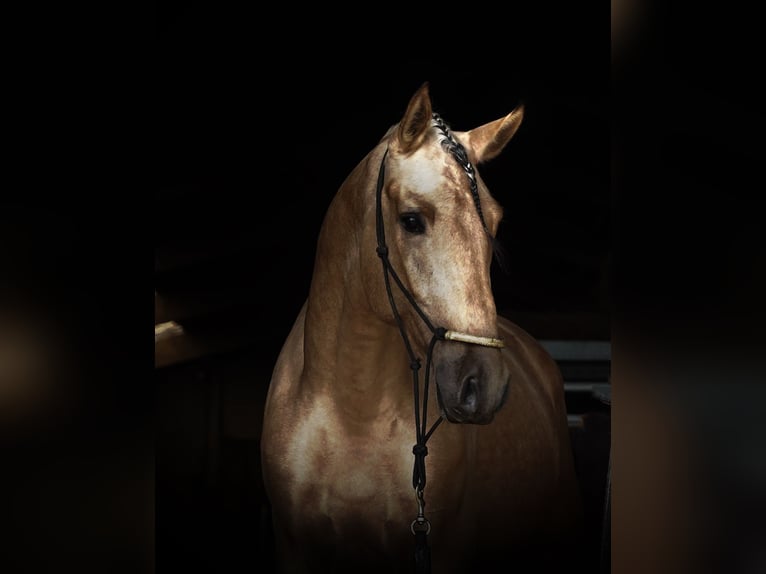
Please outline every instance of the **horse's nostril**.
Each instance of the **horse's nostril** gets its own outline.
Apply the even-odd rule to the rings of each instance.
[[[459,397],[460,410],[466,414],[471,414],[476,411],[478,404],[478,378],[472,375],[465,378],[461,387]]]

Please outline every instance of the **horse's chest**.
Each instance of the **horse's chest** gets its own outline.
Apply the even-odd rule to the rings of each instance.
[[[408,487],[412,472],[411,431],[396,419],[384,424],[371,424],[367,432],[351,433],[331,418],[323,417],[309,417],[295,431],[286,450],[285,465],[289,489],[288,496],[293,516],[299,516],[304,528],[314,523],[324,529],[330,528],[334,535],[342,535],[345,529],[359,530],[366,528],[378,529],[390,522],[404,521],[412,509],[414,496]]]

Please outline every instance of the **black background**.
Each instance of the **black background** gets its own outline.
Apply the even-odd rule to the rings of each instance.
[[[389,7],[379,18],[355,18],[345,26],[326,26],[331,13],[295,16],[295,26],[270,35],[270,20],[253,8],[228,9],[199,3],[170,10],[160,18],[159,103],[156,144],[160,186],[153,206],[157,262],[154,285],[161,298],[198,302],[205,299],[217,310],[181,321],[187,333],[198,335],[235,330],[258,331],[257,362],[268,373],[308,292],[319,229],[330,201],[347,175],[402,116],[413,93],[428,81],[433,107],[455,130],[467,130],[502,117],[523,102],[526,110],[523,125],[501,155],[479,169],[490,190],[506,210],[499,235],[508,270],[493,266],[493,286],[499,311],[511,316],[521,312],[552,318],[549,333],[564,333],[554,317],[575,314],[588,316],[598,327],[580,328],[595,338],[608,338],[608,269],[610,246],[608,87],[609,63],[608,23],[603,7],[569,8],[553,21],[542,7],[507,11],[444,9],[436,15]],[[194,483],[182,479],[182,456],[176,449],[192,447],[178,441],[180,406],[161,407],[157,449],[157,565],[177,564],[214,572],[268,563],[270,549],[256,545],[259,487],[228,509],[225,494],[217,499],[201,486],[197,498],[184,494]],[[195,383],[171,372],[157,379],[161,406],[193,401]],[[240,464],[229,464],[229,472],[259,475],[259,465],[243,454]],[[229,478],[231,501],[249,479]],[[193,255],[194,264],[174,265],[185,254],[210,253],[210,257]],[[236,454],[223,448],[220,456],[235,460]],[[606,472],[595,464],[598,483]],[[222,309],[219,302],[235,300]]]
[[[402,115],[409,100],[422,83],[429,81],[433,107],[455,130],[466,130],[504,116],[523,101],[527,109],[523,125],[502,155],[479,169],[493,194],[504,206],[506,215],[499,235],[507,253],[508,271],[492,269],[498,309],[606,313],[609,234],[608,24],[602,8],[568,9],[553,21],[541,8],[503,11],[475,10],[465,23],[462,11],[445,9],[442,14],[418,14],[402,8],[337,27],[317,23],[333,19],[331,14],[303,15],[294,26],[267,35],[270,22],[255,9],[228,10],[199,3],[168,8],[160,17],[160,87],[157,145],[161,185],[155,204],[155,229],[159,250],[218,241],[238,244],[237,264],[197,269],[197,273],[165,273],[155,279],[160,294],[224,284],[251,285],[256,316],[285,336],[307,293],[318,232],[327,206],[345,177]]]
[[[341,180],[401,112],[421,82],[430,81],[436,110],[457,130],[497,118],[523,99],[528,105],[528,119],[504,154],[481,171],[508,213],[507,231],[533,228],[529,204],[574,217],[558,217],[587,231],[567,236],[556,226],[512,236],[534,242],[512,251],[517,280],[529,281],[536,258],[522,266],[529,249],[558,235],[581,251],[602,207],[604,173],[597,168],[613,152],[610,226],[614,234],[610,291],[613,302],[615,368],[619,363],[625,393],[625,375],[650,365],[657,376],[641,381],[668,396],[667,409],[678,418],[701,461],[693,480],[710,488],[695,499],[695,509],[709,512],[701,523],[708,531],[691,551],[707,566],[714,555],[729,573],[754,564],[763,534],[764,482],[758,479],[762,432],[763,374],[763,119],[758,19],[733,9],[667,3],[646,9],[633,47],[612,70],[611,97],[601,99],[609,74],[607,5],[530,3],[491,11],[478,5],[427,13],[387,6],[354,7],[352,22],[328,7],[271,9],[181,2],[160,4],[155,10],[156,40],[135,79],[108,51],[113,27],[88,15],[69,27],[36,14],[13,25],[24,36],[6,69],[10,116],[2,210],[3,304],[26,304],[66,331],[76,366],[70,392],[82,407],[69,418],[42,421],[32,437],[3,429],[4,465],[2,484],[8,503],[4,555],[10,571],[145,571],[153,553],[152,438],[154,397],[151,330],[153,285],[152,250],[173,235],[163,224],[206,219],[220,223],[207,228],[213,235],[229,230],[257,249],[256,263],[271,271],[261,293],[285,292],[284,309],[298,306],[304,295],[321,214]],[[662,437],[647,446],[648,457],[624,452],[618,497],[635,498],[655,513],[648,530],[679,513],[672,502],[661,506],[645,494],[644,471],[653,468],[652,448],[667,443]],[[593,299],[556,284],[548,305],[593,305]],[[648,424],[657,415],[623,396],[615,405],[615,422],[635,408]],[[619,540],[624,557],[652,554],[633,531]],[[513,288],[497,294],[510,304],[539,305]],[[645,437],[638,425],[614,438]],[[558,203],[570,191],[581,208]],[[594,250],[601,253],[608,241],[597,235]],[[292,282],[278,282],[286,270],[295,274]],[[225,225],[226,220],[258,225]],[[136,39],[130,28],[125,45]]]

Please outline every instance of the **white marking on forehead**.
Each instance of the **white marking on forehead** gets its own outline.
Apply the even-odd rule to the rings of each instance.
[[[398,171],[397,178],[404,188],[414,191],[425,196],[432,196],[440,189],[444,187],[444,176],[443,172],[445,165],[444,158],[446,154],[439,148],[428,146],[423,146],[401,163]]]

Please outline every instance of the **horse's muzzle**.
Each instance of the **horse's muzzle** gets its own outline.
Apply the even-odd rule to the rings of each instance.
[[[503,405],[507,399],[509,383],[508,370],[498,349],[470,347],[464,345],[445,343],[442,351],[435,359],[436,366],[435,370],[437,393],[441,414],[451,423],[489,424],[493,419],[495,414]]]

